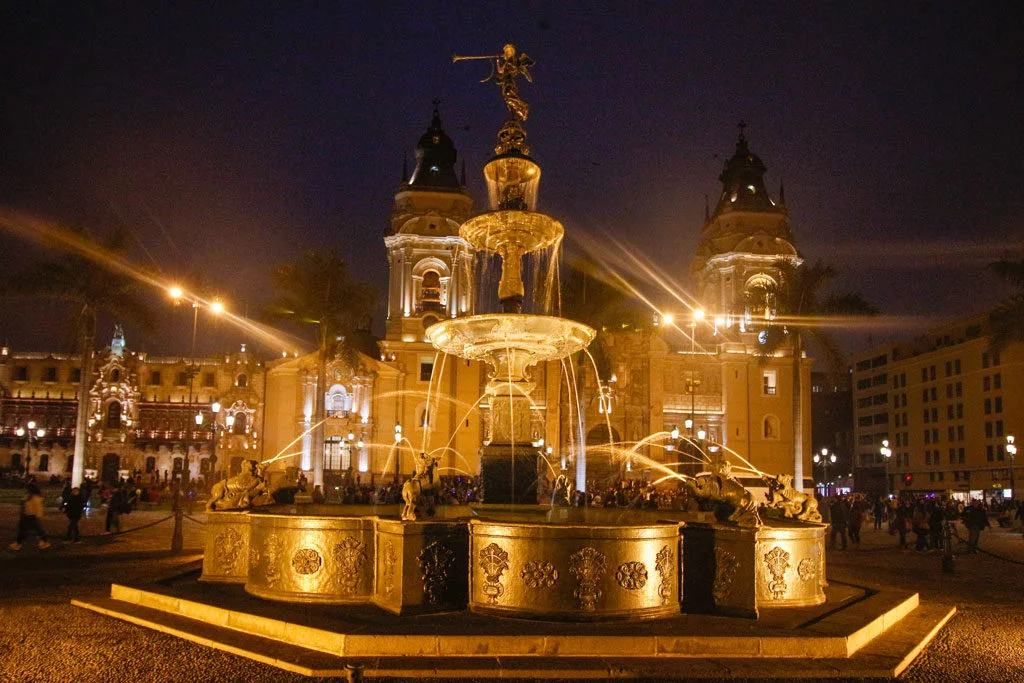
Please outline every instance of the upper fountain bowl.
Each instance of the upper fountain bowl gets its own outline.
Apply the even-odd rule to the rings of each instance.
[[[504,255],[510,254],[516,257],[555,245],[562,239],[564,232],[562,224],[546,215],[530,211],[501,209],[474,216],[460,227],[460,235],[477,249]]]

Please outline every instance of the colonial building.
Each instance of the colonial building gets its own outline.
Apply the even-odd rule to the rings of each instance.
[[[108,483],[126,475],[140,475],[147,480],[164,480],[187,469],[191,478],[215,479],[237,472],[241,461],[261,451],[265,365],[246,351],[192,360],[175,357],[155,357],[129,350],[119,329],[108,348],[96,354],[89,398],[89,413],[85,472]],[[0,354],[0,467],[44,477],[70,474],[73,460],[80,357],[60,354],[17,352],[5,347]]]
[[[854,356],[853,389],[856,449],[854,468],[858,489],[876,493],[923,492],[951,492],[963,497],[1009,497],[1020,470],[1013,471],[1014,457],[1008,449],[1008,437],[1020,432],[1024,397],[1011,389],[1024,381],[1024,345],[1014,343],[1001,350],[991,349],[988,315],[979,315],[954,321],[912,341],[893,342],[868,349]]]

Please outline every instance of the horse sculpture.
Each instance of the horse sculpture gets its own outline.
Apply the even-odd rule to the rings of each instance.
[[[401,514],[401,519],[405,521],[416,521],[420,512],[433,517],[434,511],[433,475],[438,459],[421,454],[416,460],[415,471],[414,475],[402,485],[402,497],[406,505]]]
[[[769,509],[781,511],[782,516],[810,522],[821,522],[822,520],[817,501],[814,497],[796,490],[792,485],[793,477],[787,474],[781,474],[773,478],[767,478],[763,479],[769,488],[766,494]]]
[[[555,480],[552,498],[552,507],[567,507],[572,504],[573,486],[571,479],[564,474],[560,474]]]

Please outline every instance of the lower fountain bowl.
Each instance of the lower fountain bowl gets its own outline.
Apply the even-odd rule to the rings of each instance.
[[[680,524],[676,522],[602,524],[598,523],[576,523],[571,519],[555,524],[518,518],[505,518],[477,519],[470,522],[470,572],[469,605],[474,612],[509,617],[565,620],[646,619],[673,616],[680,612],[679,579]]]

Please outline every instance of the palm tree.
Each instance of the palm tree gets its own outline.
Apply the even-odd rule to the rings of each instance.
[[[1011,342],[1024,341],[1024,260],[1015,260],[1007,257],[988,264],[988,268],[1001,279],[1014,287],[1016,291],[1012,296],[996,305],[989,317],[993,328],[989,346],[998,351]]]
[[[833,292],[828,289],[838,275],[832,266],[820,262],[799,264],[787,259],[780,259],[773,264],[778,277],[775,284],[754,288],[747,294],[746,309],[763,315],[771,321],[763,332],[760,356],[764,361],[785,345],[789,347],[792,359],[792,419],[794,434],[794,485],[800,490],[803,484],[802,356],[807,342],[814,344],[823,354],[827,367],[837,373],[844,365],[844,356],[837,342],[821,323],[822,318],[835,316],[874,315],[878,311],[859,294]]]
[[[578,260],[570,264],[562,279],[561,296],[561,314],[565,317],[585,324],[597,330],[598,334],[588,349],[594,360],[597,375],[594,379],[599,387],[602,379],[607,380],[611,373],[611,360],[607,349],[608,335],[604,332],[614,329],[621,329],[623,325],[632,328],[650,320],[650,316],[639,300],[625,292],[623,287],[617,286],[608,272],[602,272],[596,264],[586,260]],[[584,394],[579,397],[581,407],[588,404],[586,393],[587,382],[583,381],[588,368],[587,353],[581,352],[576,355],[577,392]],[[580,449],[584,448],[587,434],[586,408],[579,410],[576,438]],[[580,456],[577,461],[577,488],[584,491],[586,474],[585,460]]]
[[[23,297],[52,299],[69,302],[77,309],[73,327],[81,360],[77,405],[74,451],[72,465],[72,486],[79,486],[83,479],[89,412],[89,390],[92,383],[94,344],[98,314],[106,313],[121,321],[134,324],[146,332],[153,328],[151,313],[141,295],[142,285],[123,271],[110,269],[98,259],[89,258],[81,254],[90,253],[123,257],[127,249],[126,235],[121,231],[114,231],[99,242],[92,241],[81,229],[73,229],[77,234],[79,251],[64,253],[55,260],[39,263],[13,278],[5,294]]]
[[[323,486],[323,422],[326,416],[325,396],[327,367],[332,351],[336,350],[350,362],[355,360],[361,341],[368,336],[371,315],[376,302],[376,290],[367,283],[351,278],[347,264],[336,249],[324,251],[304,250],[297,261],[280,264],[271,272],[271,282],[278,295],[266,310],[269,318],[313,327],[318,351],[314,427],[312,434],[313,472],[314,486]]]

